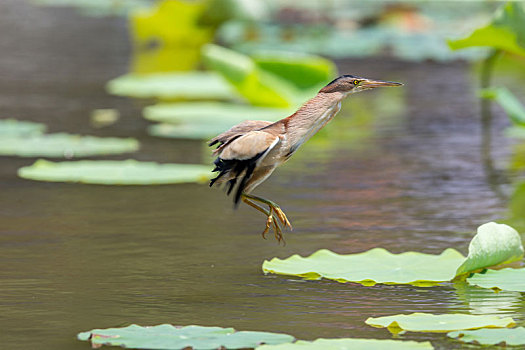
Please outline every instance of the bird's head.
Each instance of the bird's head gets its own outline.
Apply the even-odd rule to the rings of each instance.
[[[358,92],[378,87],[399,86],[404,84],[394,82],[371,79],[350,75],[343,75],[335,79],[320,90],[320,92],[328,93],[339,92],[347,94]]]

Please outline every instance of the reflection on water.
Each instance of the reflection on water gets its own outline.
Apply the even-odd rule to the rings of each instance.
[[[390,338],[389,332],[364,325],[366,317],[409,312],[456,312],[512,316],[523,323],[524,295],[449,284],[431,288],[377,285],[372,287],[326,281],[307,281],[279,276],[262,275],[261,261],[277,256],[283,258],[295,253],[306,255],[322,247],[346,254],[381,246],[395,252],[412,250],[435,254],[451,246],[464,251],[477,225],[502,216],[506,205],[487,185],[480,156],[480,144],[474,95],[468,84],[467,67],[463,64],[411,64],[370,60],[338,63],[342,72],[405,82],[403,92],[368,93],[347,101],[339,117],[257,190],[281,204],[293,222],[295,230],[288,234],[285,248],[259,236],[265,219],[253,209],[242,207],[235,212],[223,194],[200,185],[137,187],[111,187],[32,182],[16,178],[16,168],[32,163],[31,159],[0,158],[0,327],[5,349],[87,349],[73,338],[78,331],[137,323],[146,325],[163,323],[232,326],[236,328],[290,333],[299,338],[336,337],[361,337]],[[17,41],[8,35],[0,35],[0,116],[46,122],[53,131],[139,137],[144,147],[134,158],[164,162],[195,162],[203,158],[200,142],[156,139],[147,136],[139,102],[107,96],[102,89],[107,80],[125,71],[129,49],[125,44],[126,33],[122,19],[95,19],[76,16],[73,11],[33,8],[17,0],[7,0],[0,5],[0,28],[3,33],[17,33]],[[88,124],[91,109],[117,107],[123,117],[115,124],[99,131]],[[405,334],[404,339],[431,340],[437,348],[449,349],[459,346],[440,335]],[[498,152],[506,152],[507,141],[501,139]]]
[[[523,310],[524,306],[523,302],[524,300],[522,294],[518,292],[506,291],[501,291],[497,293],[490,289],[485,289],[469,285],[465,283],[458,283],[454,284],[458,297],[469,309],[472,314],[489,315],[496,315],[504,317],[508,316],[516,319],[522,322],[524,321],[524,314],[517,310]]]

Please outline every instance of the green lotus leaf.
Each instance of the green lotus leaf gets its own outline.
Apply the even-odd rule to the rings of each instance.
[[[355,350],[382,350],[386,349],[393,350],[431,350],[433,347],[430,342],[401,341],[395,340],[371,339],[347,338],[341,339],[318,339],[314,341],[302,341],[300,340],[294,343],[288,343],[277,345],[263,345],[255,349],[258,350],[346,350],[350,349]]]
[[[495,100],[504,110],[514,124],[522,126],[525,126],[525,108],[521,102],[505,87],[500,87],[498,88],[491,88],[482,90],[481,95],[484,98]]]
[[[96,329],[78,334],[77,339],[84,341],[90,341],[93,347],[99,347],[103,345],[121,346],[126,348],[171,350],[180,349],[215,349],[222,348],[229,349],[254,348],[261,344],[279,344],[295,341],[294,337],[289,335],[276,333],[243,331],[237,332],[232,328],[193,326],[176,327],[168,324],[163,324],[158,326],[144,327],[136,325],[120,328]]]
[[[449,41],[449,46],[454,50],[470,47],[483,46],[490,47],[509,52],[514,54],[525,55],[525,12],[523,4],[518,2],[509,2],[503,6],[496,13],[494,18],[490,24],[484,27],[474,30],[468,37],[453,41]]]
[[[292,83],[297,87],[301,89],[319,89],[335,77],[337,73],[337,68],[333,62],[323,57],[294,52],[278,51],[259,51],[251,55],[257,66],[265,70],[281,77]]]
[[[226,48],[211,44],[208,44],[203,47],[203,58],[208,67],[222,74],[237,90],[242,96],[252,104],[258,106],[279,107],[286,108],[294,106],[303,98],[299,92],[291,83],[280,77],[264,70],[258,67],[250,57]]]
[[[471,241],[469,245],[469,253],[466,260],[457,268],[456,275],[459,276],[465,274],[484,268],[512,262],[522,258],[524,252],[520,236],[516,230],[507,225],[492,222],[479,226],[477,233]]]
[[[523,55],[525,55],[525,48],[521,47],[517,42],[517,36],[511,29],[495,27],[490,25],[485,27],[477,29],[466,38],[453,41],[449,41],[449,47],[454,50],[472,47],[485,46],[503,50],[512,53]]]
[[[377,248],[361,253],[356,254],[340,255],[324,249],[316,252],[307,258],[295,255],[283,260],[274,257],[271,261],[264,261],[262,268],[265,273],[300,276],[309,279],[327,278],[341,282],[355,282],[367,285],[372,285],[376,283],[393,284],[409,284],[426,286],[448,281],[465,274],[480,269],[514,261],[523,257],[523,249],[520,236],[514,229],[506,225],[491,222],[478,227],[478,232],[472,240],[469,247],[469,254],[467,258],[457,251],[450,248],[437,255],[409,252],[398,254],[393,254],[382,248]]]
[[[229,128],[238,123],[247,119],[276,121],[293,113],[293,111],[288,109],[256,107],[247,105],[241,105],[229,103],[209,102],[203,102],[195,103],[187,102],[185,103],[163,103],[146,107],[143,113],[146,119],[158,122],[169,123],[182,123],[205,124],[211,123],[225,125]]]
[[[504,329],[482,329],[466,331],[456,331],[448,333],[447,336],[454,338],[466,343],[474,343],[484,345],[499,345],[504,344],[508,346],[512,346],[525,345],[525,327],[516,327],[518,328]]]
[[[195,72],[143,74],[127,74],[109,81],[106,87],[108,92],[115,95],[132,97],[137,98],[182,99],[206,99],[227,100],[236,98],[238,95],[226,80],[223,79],[219,74],[212,72]]]
[[[500,270],[488,270],[482,273],[476,273],[467,279],[467,283],[484,288],[493,289],[496,291],[504,290],[509,291],[525,292],[525,268],[515,269],[508,268]]]
[[[483,328],[496,328],[511,327],[515,325],[514,320],[509,317],[501,318],[496,316],[482,315],[458,314],[442,314],[438,315],[425,313],[413,313],[408,315],[403,314],[381,317],[370,317],[364,322],[371,326],[381,328],[387,328],[391,333],[396,334],[404,331],[421,332],[449,332],[455,330],[465,330]]]
[[[18,172],[19,177],[33,180],[53,182],[77,182],[89,184],[118,185],[149,185],[200,182],[206,182],[211,175],[209,166],[193,164],[160,164],[152,162],[141,162],[133,160],[117,161],[86,161],[53,162],[38,159],[33,165],[21,168]]]
[[[38,135],[43,133],[46,131],[46,127],[44,124],[31,122],[27,121],[21,121],[14,119],[0,119],[0,136],[25,136]]]
[[[96,109],[92,111],[90,118],[90,126],[97,128],[102,128],[110,126],[116,123],[120,118],[120,113],[118,110],[111,108],[105,109]]]
[[[63,133],[51,134],[36,135],[29,137],[6,136],[0,138],[0,155],[27,157],[46,157],[69,158],[104,155],[117,154],[133,152],[139,149],[139,142],[131,138],[117,138],[86,136],[75,135]]]
[[[520,139],[525,139],[525,126],[514,125],[514,126],[509,127],[505,130],[505,134],[506,136],[515,138]]]
[[[409,252],[398,254],[393,254],[382,248],[375,248],[365,252],[356,254],[340,255],[324,249],[320,250],[305,258],[298,255],[294,255],[284,260],[274,258],[270,261],[263,261],[263,272],[268,273],[299,276],[309,279],[318,279],[322,277],[342,282],[355,282],[367,285],[372,285],[376,283],[395,284],[433,285],[437,283],[448,281],[454,278],[456,269],[465,259],[464,255],[453,249],[448,249],[437,255]]]
[[[185,123],[176,125],[162,123],[149,126],[147,130],[149,135],[157,137],[181,139],[207,140],[224,131],[232,127],[220,124],[199,124]]]

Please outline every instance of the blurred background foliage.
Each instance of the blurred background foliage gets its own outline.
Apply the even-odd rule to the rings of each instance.
[[[475,1],[462,1],[447,5],[434,1],[378,1],[360,2],[339,0],[315,1],[271,0],[116,0],[32,0],[35,4],[49,6],[72,6],[88,16],[127,16],[132,53],[128,73],[108,82],[107,91],[113,94],[141,99],[145,105],[144,118],[155,123],[148,126],[148,133],[153,136],[170,138],[204,140],[247,118],[276,120],[290,113],[338,74],[336,62],[343,59],[368,57],[415,62],[427,61],[448,62],[460,60],[473,62],[472,66],[479,74],[479,95],[482,99],[481,122],[483,126],[485,162],[488,168],[494,168],[491,158],[491,109],[502,108],[509,117],[508,137],[525,138],[525,108],[513,91],[516,87],[501,82],[508,75],[525,75],[525,11],[523,2]],[[359,145],[362,139],[372,137],[384,121],[375,121],[376,112],[370,106],[382,107],[387,104],[366,102],[368,98],[388,100],[390,123],[398,123],[405,109],[402,92],[386,92],[368,97],[358,96],[345,113],[352,113],[353,119],[339,118],[311,142],[329,147],[345,139],[348,145]],[[93,126],[102,128],[119,122],[119,111],[110,109],[94,110],[91,121]],[[514,158],[508,165],[509,170],[519,174],[524,170],[522,148],[516,147]]]

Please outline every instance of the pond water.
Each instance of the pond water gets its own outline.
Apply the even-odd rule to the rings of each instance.
[[[35,160],[0,157],[0,326],[3,349],[88,349],[88,344],[74,340],[79,331],[132,324],[151,325],[163,323],[229,326],[239,329],[290,333],[300,339],[327,337],[392,338],[387,331],[365,325],[366,317],[412,312],[488,314],[513,317],[520,322],[525,322],[523,293],[495,292],[462,284],[447,284],[432,288],[378,285],[371,287],[327,281],[309,281],[261,273],[263,260],[299,253],[305,256],[323,247],[341,253],[359,252],[378,246],[397,252],[413,250],[433,254],[453,246],[464,253],[478,225],[505,216],[508,204],[489,181],[482,162],[478,104],[468,64],[406,63],[381,59],[338,61],[341,72],[405,82],[403,89],[367,93],[347,100],[336,121],[304,147],[255,192],[280,204],[294,224],[294,231],[285,233],[286,247],[260,237],[265,219],[256,210],[241,206],[237,211],[223,192],[195,184],[166,186],[112,187],[35,182],[18,179],[15,170]],[[130,52],[125,19],[81,17],[71,10],[33,7],[18,0],[2,0],[0,8],[0,117],[45,122],[51,130],[108,136],[134,136],[144,145],[137,154],[107,158],[196,163],[208,160],[201,142],[158,139],[147,136],[140,114],[143,103],[107,95],[104,91],[104,82],[127,71]],[[118,108],[123,116],[116,125],[99,130],[89,127],[89,114],[95,108]],[[441,335],[409,334],[400,339],[431,340],[436,348],[447,349],[462,347]],[[510,141],[499,137],[492,150],[497,165],[504,168],[511,149]],[[507,122],[498,110],[494,134],[499,135]]]

